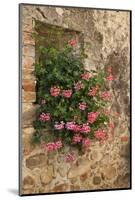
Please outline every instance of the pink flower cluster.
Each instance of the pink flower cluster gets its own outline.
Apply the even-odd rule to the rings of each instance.
[[[100,130],[95,131],[94,134],[95,138],[99,139],[100,140],[104,140],[106,138],[106,134],[104,130],[98,129]]]
[[[91,130],[88,124],[87,122],[87,124],[83,124],[80,130],[81,133],[89,133]]]
[[[86,148],[90,146],[91,142],[89,138],[84,138],[82,142],[84,148]]]
[[[75,132],[79,132],[80,130],[80,125],[75,124],[73,131]]]
[[[88,122],[92,124],[93,123],[95,122],[99,114],[98,112],[92,112],[88,113]]]
[[[85,102],[81,102],[83,103],[79,103],[79,109],[81,110],[85,110],[87,106]]]
[[[40,113],[39,120],[44,122],[46,121],[49,121],[50,119],[50,113],[42,113],[41,115]]]
[[[75,156],[74,153],[67,153],[69,154],[65,155],[65,162],[73,162],[75,160]]]
[[[79,134],[75,134],[72,139],[72,144],[80,143],[82,139],[82,136]]]
[[[89,80],[92,76],[89,72],[84,72],[81,76],[82,79],[85,80]]]
[[[72,139],[72,144],[76,144],[82,142],[82,146],[85,148],[89,147],[91,143],[90,139],[88,138],[81,138],[83,137],[79,134],[75,134]]]
[[[62,121],[59,123],[56,122],[55,126],[54,124],[55,129],[59,130],[64,129],[64,124],[66,124]]]
[[[74,131],[76,129],[76,125],[75,122],[68,122],[66,123],[66,127],[69,131],[70,130]]]
[[[89,90],[88,95],[91,96],[95,96],[97,92],[98,87],[97,89],[97,87],[93,87]]]
[[[68,122],[66,123],[66,127],[69,131],[70,130],[74,132],[87,133],[89,133],[91,129],[90,128],[88,124],[89,123],[85,124],[81,125],[83,126],[76,124],[74,123],[76,122]]]
[[[72,94],[72,90],[68,89],[67,90],[63,90],[62,95],[67,98],[70,98]]]
[[[71,46],[75,46],[77,43],[75,39],[72,39],[68,41],[68,44]]]
[[[57,86],[53,86],[55,87],[51,87],[50,91],[51,95],[52,96],[57,97],[60,93],[60,88]]]
[[[56,150],[62,147],[62,143],[61,140],[59,140],[55,142],[50,142],[44,145],[43,146],[44,149],[49,152]]]
[[[105,91],[101,93],[100,97],[105,101],[109,101],[111,97],[111,94],[107,91]]]
[[[76,82],[78,83],[74,83],[74,87],[76,91],[78,91],[83,88],[84,88],[84,86],[82,82],[80,81]]]

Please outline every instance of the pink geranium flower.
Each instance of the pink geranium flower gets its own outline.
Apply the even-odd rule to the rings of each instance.
[[[112,74],[108,74],[110,75],[105,78],[109,81],[112,81],[113,79],[113,75]]]
[[[79,125],[75,124],[73,128],[73,131],[76,132],[80,132],[80,128],[81,129]]]
[[[60,88],[56,86],[53,87],[52,86],[50,90],[51,96],[57,97],[60,93]]]
[[[95,122],[99,114],[98,112],[92,112],[88,113],[88,122],[92,124],[93,123]]]
[[[89,72],[84,72],[81,76],[81,78],[85,80],[89,80],[92,76]]]
[[[71,46],[75,46],[77,43],[78,42],[74,39],[72,39],[68,41],[68,44]]]
[[[64,129],[64,125],[65,123],[63,121],[59,123],[56,122],[55,126],[54,124],[55,129],[59,130]]]
[[[81,102],[83,103],[79,103],[79,109],[81,110],[85,110],[86,108],[87,107],[85,102]]]
[[[67,122],[66,124],[66,128],[69,130],[74,130],[76,126],[75,123],[76,122]]]
[[[104,140],[106,138],[106,134],[104,130],[98,129],[100,130],[95,131],[94,134],[95,138],[100,140]]]
[[[65,155],[65,162],[73,162],[75,160],[75,156],[74,153],[67,153],[69,154]]]
[[[80,130],[81,133],[89,133],[91,130],[88,124],[83,124]]]
[[[91,96],[95,96],[97,92],[98,87],[97,89],[97,87],[93,87],[89,90],[88,95]]]
[[[40,113],[39,120],[44,122],[46,121],[49,121],[50,119],[50,113],[42,113],[41,115]]]
[[[54,142],[50,142],[48,143],[43,146],[46,151],[50,152],[55,150],[55,143]]]
[[[84,138],[82,142],[83,147],[86,148],[90,146],[91,142],[89,138]]]
[[[43,145],[43,148],[48,152],[50,152],[58,149],[62,147],[62,143],[61,140],[59,140],[55,142],[50,142],[46,144]]]
[[[76,91],[78,91],[83,88],[84,88],[84,86],[82,82],[80,81],[76,82],[78,83],[74,83],[74,87]]]
[[[75,134],[72,139],[72,144],[80,143],[82,139],[82,136],[79,134]]]
[[[68,89],[69,90],[63,90],[62,95],[67,98],[70,98],[72,94],[72,90]]]
[[[55,142],[55,149],[58,149],[62,147],[62,142],[63,141],[59,140]]]
[[[105,91],[101,93],[100,97],[105,101],[109,101],[111,97],[111,94],[107,91]]]

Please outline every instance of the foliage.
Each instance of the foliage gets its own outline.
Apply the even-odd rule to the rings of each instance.
[[[39,141],[45,144],[45,148],[49,151],[58,149],[66,144],[75,146],[79,149],[86,148],[89,146],[92,139],[96,138],[100,140],[106,137],[105,130],[109,121],[108,116],[102,111],[107,105],[107,103],[110,97],[109,93],[106,90],[106,77],[108,74],[102,70],[96,71],[93,70],[87,71],[83,65],[83,60],[82,56],[77,55],[75,51],[75,46],[77,45],[75,40],[71,40],[60,50],[56,49],[58,48],[40,46],[38,50],[40,56],[38,62],[35,63],[35,73],[37,80],[37,97],[40,108],[37,110],[36,119],[34,122],[34,127],[36,131],[32,138],[34,142]],[[59,141],[61,143],[56,143]]]

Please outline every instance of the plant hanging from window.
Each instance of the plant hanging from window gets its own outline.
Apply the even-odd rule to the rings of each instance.
[[[107,89],[108,82],[113,80],[112,70],[111,66],[106,72],[102,70],[96,71],[92,70],[88,71],[83,67],[82,58],[78,56],[75,52],[76,40],[71,39],[63,48],[64,49],[58,50],[55,48],[50,47],[46,48],[42,46],[39,47],[39,49],[42,59],[38,61],[35,65],[35,73],[37,78],[37,82],[38,92],[37,94],[40,106],[37,112],[36,120],[34,122],[34,127],[36,131],[33,137],[33,141],[40,141],[44,149],[49,152],[54,151],[60,149],[66,145],[74,146],[80,150],[85,150],[90,147],[92,141],[97,140],[102,141],[107,138],[107,132],[110,120],[105,110],[111,97],[110,93]],[[66,158],[71,160],[70,155]]]

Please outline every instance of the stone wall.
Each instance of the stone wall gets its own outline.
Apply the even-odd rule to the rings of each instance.
[[[130,115],[129,100],[130,96],[129,92],[130,76],[130,12],[82,9],[76,8],[66,8],[42,6],[21,5],[21,20],[22,42],[22,130],[21,134],[22,152],[22,164],[20,185],[21,189],[21,194],[42,193],[54,192],[86,190],[121,188],[130,188],[130,168],[129,119]],[[47,155],[47,153],[43,151],[39,145],[31,145],[31,137],[34,132],[34,129],[32,125],[35,115],[35,111],[38,105],[34,104],[36,97],[35,87],[36,83],[34,75],[35,49],[35,42],[31,34],[34,32],[35,20],[46,23],[81,32],[84,37],[84,47],[87,57],[85,60],[85,66],[89,69],[94,68],[106,68],[108,66],[112,66],[115,80],[110,84],[113,94],[113,98],[110,107],[111,112],[115,117],[115,127],[113,131],[113,135],[103,144],[96,142],[92,143],[91,147],[87,153],[83,155],[78,155],[78,152],[72,149],[76,155],[77,159],[72,163],[65,163],[63,159],[63,154],[69,151],[69,147],[66,147],[61,154],[56,153]],[[128,134],[128,140],[122,140],[120,136],[124,134]]]

